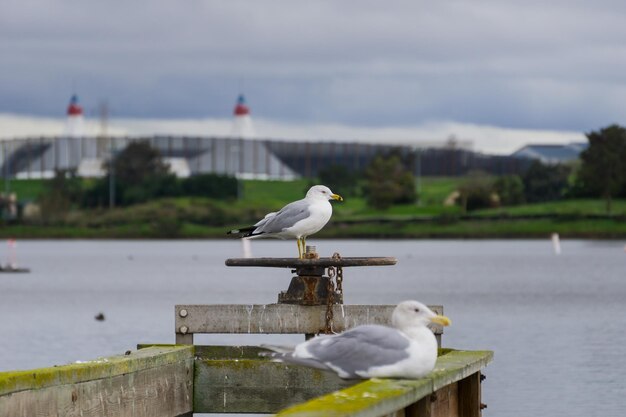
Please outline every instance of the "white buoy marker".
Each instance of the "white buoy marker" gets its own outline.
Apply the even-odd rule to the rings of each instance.
[[[560,255],[561,253],[561,248],[559,234],[557,233],[552,233],[551,238],[555,255]]]
[[[243,238],[245,239],[241,239],[243,256],[245,258],[252,258],[251,243],[249,239]]]

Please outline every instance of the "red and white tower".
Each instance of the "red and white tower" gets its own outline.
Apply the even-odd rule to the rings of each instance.
[[[64,136],[71,137],[81,137],[85,135],[84,128],[83,108],[79,105],[78,96],[75,94],[71,97],[69,105],[67,109],[67,117],[65,129]]]
[[[256,137],[250,114],[250,110],[246,104],[243,94],[240,94],[237,100],[237,103],[234,109],[234,119],[232,133],[232,137],[243,138],[251,138]]]

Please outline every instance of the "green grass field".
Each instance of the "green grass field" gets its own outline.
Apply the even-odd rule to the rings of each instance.
[[[579,215],[605,215],[605,203],[601,200],[570,200],[475,211],[470,217],[459,220],[461,209],[457,206],[445,207],[442,202],[465,180],[461,178],[422,178],[420,200],[415,204],[396,205],[384,211],[369,208],[363,198],[345,196],[345,202],[333,202],[334,208],[333,222],[338,227],[326,228],[317,235],[325,238],[364,237],[409,238],[446,237],[478,238],[491,237],[541,237],[556,232],[564,236],[596,238],[626,238],[626,224],[620,216],[626,215],[626,200],[613,201],[613,214],[619,217],[600,219],[575,219]],[[240,199],[233,201],[224,201],[193,197],[169,198],[123,208],[71,212],[61,221],[45,224],[39,222],[17,225],[5,225],[0,232],[0,236],[90,238],[154,238],[158,237],[199,238],[203,237],[222,238],[227,230],[249,224],[263,217],[265,213],[279,209],[286,203],[303,197],[310,184],[308,180],[291,181],[242,181]],[[42,180],[12,180],[10,185],[21,201],[34,201],[46,189]],[[527,219],[536,215],[547,215],[555,218]],[[495,219],[480,219],[486,216],[501,218]]]
[[[33,201],[37,199],[37,197],[43,193],[45,189],[45,181],[37,179],[24,179],[22,180],[12,180],[7,183],[4,180],[0,187],[0,191],[4,192],[6,188],[9,188],[10,192],[15,192],[19,200],[24,201]]]

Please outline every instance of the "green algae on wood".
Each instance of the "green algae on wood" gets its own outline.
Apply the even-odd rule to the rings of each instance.
[[[277,414],[277,417],[372,417],[387,414],[408,406],[431,394],[440,388],[460,380],[479,371],[493,359],[493,351],[453,351],[447,352],[438,358],[435,368],[430,374],[423,378],[415,380],[385,379],[371,379],[353,386],[287,409]]]
[[[196,359],[194,373],[194,412],[201,413],[274,413],[286,407],[300,403],[359,382],[343,380],[333,373],[305,367],[277,363],[264,358],[254,359]],[[222,353],[218,348],[218,356]]]
[[[72,384],[93,380],[107,378],[151,368],[157,367],[192,359],[194,355],[193,346],[160,346],[139,350],[127,355],[119,355],[65,365],[27,370],[0,372],[0,396],[25,390],[40,389],[57,385]]]

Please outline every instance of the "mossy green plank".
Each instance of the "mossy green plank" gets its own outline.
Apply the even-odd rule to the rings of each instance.
[[[274,413],[286,407],[303,402],[327,393],[344,388],[358,382],[342,380],[333,373],[300,366],[293,366],[272,362],[266,359],[251,359],[208,360],[196,358],[194,373],[194,401],[193,410],[197,413]]]
[[[493,359],[493,351],[452,351],[445,352],[438,358],[435,368],[430,374],[423,378],[415,380],[385,379],[372,379],[343,390],[335,392],[295,406],[278,413],[278,417],[376,417],[393,412],[416,402],[444,386],[460,380],[478,371],[488,364]]]
[[[127,355],[119,355],[88,361],[59,366],[27,370],[0,372],[0,396],[20,391],[45,388],[57,385],[72,384],[111,377],[180,362],[193,358],[194,351],[192,346],[173,346],[169,347],[161,346],[142,349]]]
[[[269,350],[260,346],[242,345],[194,345],[194,353],[196,359],[222,360],[249,359],[261,359],[259,355],[260,352],[266,352]],[[166,344],[139,344],[136,349],[143,349],[156,346],[165,347],[171,347],[176,345]]]
[[[447,385],[465,378],[479,371],[493,360],[493,351],[471,351],[453,350],[439,357],[434,369],[427,377],[433,381],[433,392]]]
[[[378,417],[398,410],[432,393],[432,381],[426,377],[418,380],[371,379],[340,391],[336,391],[332,393],[292,407],[277,414],[282,417],[345,417],[349,416],[370,417]]]

